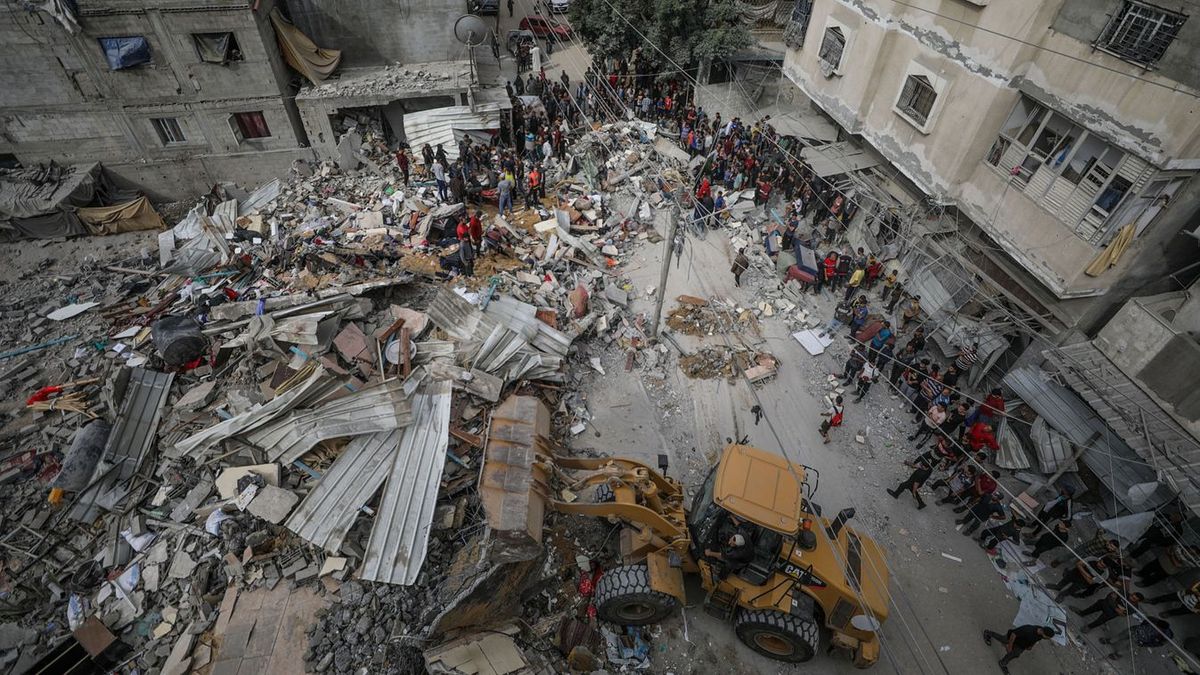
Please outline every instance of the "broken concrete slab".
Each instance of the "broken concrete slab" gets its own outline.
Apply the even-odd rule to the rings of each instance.
[[[299,497],[291,491],[270,485],[260,488],[259,494],[248,505],[247,510],[253,515],[273,524],[278,524],[283,522],[299,502]]]
[[[516,635],[519,629],[510,625],[491,632],[471,634],[425,651],[424,655],[427,671],[434,675],[456,675],[462,673],[477,673],[481,675],[505,675],[518,672],[529,667],[528,661],[511,636]]]
[[[210,403],[214,397],[216,382],[212,381],[193,387],[184,393],[175,404],[174,409],[179,412],[193,412],[202,408]]]
[[[235,498],[238,494],[237,485],[238,481],[246,475],[257,475],[262,477],[269,486],[280,486],[281,466],[275,463],[264,464],[240,466],[227,468],[215,479],[215,486],[220,497],[226,500]]]
[[[604,292],[605,298],[623,308],[627,307],[629,302],[628,292],[616,285],[611,283],[605,286]]]

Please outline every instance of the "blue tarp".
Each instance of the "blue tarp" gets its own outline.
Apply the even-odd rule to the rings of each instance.
[[[133,67],[151,62],[151,55],[149,43],[145,37],[135,36],[131,37],[98,38],[111,70],[118,70]]]

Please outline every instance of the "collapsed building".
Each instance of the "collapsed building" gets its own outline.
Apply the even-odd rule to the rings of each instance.
[[[284,176],[297,160],[313,163],[336,158],[344,132],[373,133],[382,141],[404,140],[403,114],[469,102],[468,92],[474,87],[469,58],[453,35],[453,24],[464,8],[451,5],[377,6],[369,2],[339,3],[332,9],[310,2],[201,3],[104,1],[33,3],[12,10],[0,32],[5,44],[15,46],[5,58],[0,84],[8,94],[0,104],[0,167],[85,164],[102,160],[107,173],[124,188],[145,192],[154,202],[187,199],[223,182],[255,187],[267,177]]]
[[[475,277],[449,275],[443,263],[455,248],[436,235],[464,211],[462,205],[437,205],[431,185],[396,186],[369,167],[346,171],[329,161],[246,193],[229,184],[211,191],[175,226],[138,241],[139,252],[50,272],[46,266],[5,286],[0,324],[13,346],[0,354],[4,402],[0,441],[4,673],[53,667],[174,673],[271,668],[339,672],[468,668],[479,653],[512,666],[496,672],[561,672],[568,656],[582,663],[638,664],[647,659],[646,636],[597,629],[576,618],[590,600],[576,586],[596,574],[607,540],[600,524],[547,525],[545,548],[515,556],[491,528],[477,482],[495,411],[512,393],[546,404],[539,435],[560,443],[588,428],[588,405],[575,391],[606,348],[626,353],[627,369],[659,364],[668,348],[649,339],[646,316],[633,314],[621,266],[643,243],[660,242],[670,205],[661,191],[682,180],[681,166],[656,152],[637,123],[619,123],[585,133],[572,159],[547,165],[555,207],[489,216],[499,247],[478,261]],[[590,182],[601,164],[624,180],[603,194]],[[558,656],[527,648],[530,639],[558,644]],[[656,163],[665,186],[635,173]],[[387,161],[367,146],[363,163]]]

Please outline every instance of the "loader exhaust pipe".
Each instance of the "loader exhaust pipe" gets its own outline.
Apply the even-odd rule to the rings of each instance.
[[[843,527],[847,521],[854,517],[856,512],[854,508],[847,508],[840,511],[835,518],[830,524],[826,531],[831,540],[835,540]]]

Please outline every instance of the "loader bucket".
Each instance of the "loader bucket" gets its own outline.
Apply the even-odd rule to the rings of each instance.
[[[492,540],[489,557],[495,562],[514,562],[534,559],[542,553],[542,532],[546,505],[545,498],[547,487],[543,469],[535,465],[537,453],[549,454],[550,412],[536,396],[509,396],[493,411],[486,445],[479,490]]]

